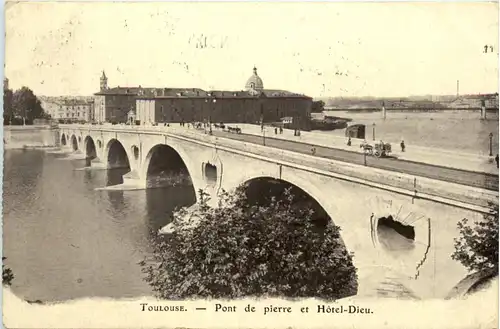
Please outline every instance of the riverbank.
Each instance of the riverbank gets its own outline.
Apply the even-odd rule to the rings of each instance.
[[[49,126],[39,125],[30,125],[28,126],[4,126],[3,135],[4,149],[47,149],[53,147],[57,147],[59,143],[59,131],[57,128],[53,128]]]

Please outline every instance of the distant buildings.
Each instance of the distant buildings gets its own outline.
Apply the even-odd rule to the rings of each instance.
[[[498,94],[487,94],[485,95],[465,95],[458,98],[450,102],[445,104],[447,108],[455,108],[459,109],[462,108],[466,108],[477,109],[482,107],[482,101],[484,101],[484,104],[487,109],[499,109],[499,101]]]
[[[51,117],[52,119],[61,120],[69,122],[90,122],[93,120],[94,106],[94,101],[92,97],[71,97],[67,96],[57,97],[53,97],[41,96],[40,99],[42,107]]]
[[[307,96],[282,90],[275,90],[265,89],[262,79],[258,75],[255,67],[252,75],[245,84],[245,90],[235,91],[207,91],[197,88],[160,88],[122,87],[108,88],[107,78],[104,72],[101,77],[100,91],[95,94],[95,121],[100,122],[114,122],[119,123],[135,121],[135,123],[147,125],[161,123],[188,122],[197,121],[204,122],[249,123],[272,122],[281,121],[282,118],[291,117],[298,125],[307,123],[310,115],[312,98]]]
[[[477,110],[481,109],[483,100],[487,110],[498,110],[499,106],[499,100],[498,93],[494,94],[461,95],[458,97],[454,95],[428,96],[427,97],[419,96],[413,96],[402,98],[372,98],[368,99],[360,98],[351,98],[333,99],[326,101],[329,103],[325,107],[326,110],[380,110],[384,101],[387,110],[399,110],[403,111],[410,110],[424,111],[431,110],[458,110],[462,109]]]

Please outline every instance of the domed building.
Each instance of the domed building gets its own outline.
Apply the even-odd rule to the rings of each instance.
[[[264,89],[264,85],[254,66],[253,73],[246,82],[243,90],[215,90],[207,91],[197,88],[170,88],[117,87],[109,88],[102,78],[101,81],[101,91],[95,94],[96,113],[95,117],[97,122],[104,122],[108,121],[120,123],[128,122],[127,115],[131,110],[135,112],[137,123],[142,125],[183,122],[205,122],[234,124],[241,123],[261,124],[266,123],[285,124],[302,129],[307,129],[312,103],[312,98],[305,95],[284,90],[274,89]],[[107,79],[103,73],[103,78]],[[107,88],[102,88],[104,84]]]
[[[256,67],[254,67],[253,70],[253,74],[247,81],[245,85],[245,90],[250,92],[253,91],[263,91],[264,87],[262,79],[258,76]]]

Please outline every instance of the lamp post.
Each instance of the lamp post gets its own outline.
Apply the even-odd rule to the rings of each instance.
[[[209,120],[209,134],[212,135],[212,115],[213,107],[215,107],[216,99],[213,99],[213,104],[210,111]]]
[[[265,134],[266,130],[265,127],[262,127],[263,137],[263,145],[265,146],[266,145],[265,142]]]
[[[372,134],[373,141],[375,141],[375,129],[376,125],[377,124],[373,123],[373,127]]]
[[[203,124],[204,132],[207,133],[206,127],[207,123],[206,120],[207,122],[206,113],[206,107],[210,106],[209,101],[208,99],[205,99],[206,106],[203,114]],[[210,112],[210,109],[209,110]]]
[[[493,155],[492,144],[493,133],[490,133],[489,136],[489,156],[492,156]]]

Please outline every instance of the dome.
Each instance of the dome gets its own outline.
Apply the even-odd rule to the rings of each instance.
[[[257,71],[258,70],[254,67],[253,71],[253,75],[247,80],[245,87],[246,90],[263,90],[264,88],[262,79],[258,76]]]

